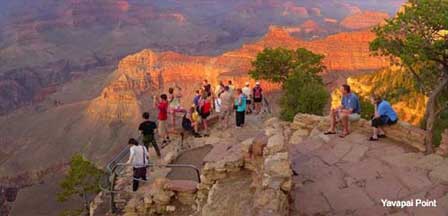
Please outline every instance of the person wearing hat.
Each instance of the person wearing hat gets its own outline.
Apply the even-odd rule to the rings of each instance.
[[[252,95],[253,100],[255,108],[256,115],[257,113],[258,115],[261,111],[261,109],[263,98],[263,89],[261,87],[259,82],[257,80],[255,87],[253,88]]]
[[[243,93],[246,97],[247,98],[246,103],[247,104],[246,107],[246,113],[249,114],[253,111],[251,110],[250,106],[252,103],[252,92],[250,86],[249,88],[250,84],[251,83],[247,82],[245,83],[245,87],[242,88]]]

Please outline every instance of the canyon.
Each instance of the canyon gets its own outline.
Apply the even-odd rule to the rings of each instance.
[[[328,69],[322,76],[346,76],[346,71],[353,73],[368,70],[377,70],[387,65],[387,61],[379,57],[373,57],[368,54],[368,43],[375,36],[369,31],[336,34],[326,38],[308,41],[298,39],[288,34],[287,29],[273,25],[267,34],[257,42],[245,45],[236,50],[227,52],[215,57],[201,56],[193,56],[172,52],[158,52],[147,49],[126,57],[120,61],[116,70],[111,74],[102,76],[101,81],[91,81],[95,83],[102,83],[100,88],[95,88],[92,92],[86,91],[93,87],[84,87],[84,100],[58,105],[48,102],[42,110],[22,109],[14,113],[0,118],[0,135],[5,140],[1,144],[3,158],[0,169],[3,176],[16,176],[19,169],[24,176],[32,175],[33,170],[42,170],[58,163],[66,162],[74,152],[81,152],[99,165],[106,163],[111,157],[122,149],[128,138],[138,136],[135,126],[140,120],[140,115],[143,110],[152,112],[152,97],[175,85],[181,87],[185,93],[183,100],[185,106],[189,106],[194,89],[198,88],[202,79],[207,78],[214,84],[219,80],[233,79],[238,86],[249,79],[247,73],[257,53],[266,48],[283,47],[292,48],[304,47],[327,56],[325,63]],[[82,82],[76,83],[63,94],[54,96],[50,100],[64,100],[64,96],[74,94],[69,92],[79,92]],[[275,89],[279,87],[268,83],[262,83],[266,89]],[[26,160],[16,160],[19,158],[26,158]]]
[[[120,59],[147,47],[157,52],[166,51],[173,51],[189,55],[217,55],[237,48],[246,43],[256,41],[265,34],[270,25],[287,26],[294,37],[309,39],[321,38],[343,31],[350,31],[354,29],[338,23],[349,16],[364,17],[364,10],[380,10],[392,15],[403,0],[388,1],[383,7],[371,0],[361,3],[347,0],[315,1],[308,0],[299,2],[283,0],[277,1],[266,0],[249,2],[235,0],[222,2],[217,0],[203,1],[196,0],[180,1],[142,1],[122,0],[118,1],[102,0],[98,1],[80,0],[61,1],[47,0],[37,2],[25,0],[9,1],[1,0],[0,16],[0,116],[22,107],[38,103],[56,88],[74,79],[84,76],[107,72],[103,67],[116,67]],[[379,20],[366,18],[365,24],[355,24],[367,28]]]
[[[370,6],[367,1],[359,5],[347,0],[317,1],[305,1],[301,2],[264,0],[251,2],[232,0],[222,4],[214,0],[206,1],[193,0],[185,1],[168,0],[146,1],[91,1],[85,0],[59,1],[47,0],[43,3],[30,3],[25,11],[8,11],[4,9],[24,4],[24,0],[12,3],[0,0],[0,4],[8,6],[0,10],[0,140],[0,184],[22,189],[27,186],[38,184],[55,190],[56,184],[42,176],[35,178],[36,174],[50,169],[58,176],[64,171],[58,166],[67,162],[73,153],[82,152],[86,157],[102,166],[123,148],[128,138],[139,136],[135,128],[143,111],[150,111],[153,119],[152,97],[166,91],[168,87],[177,86],[184,90],[183,106],[189,106],[194,90],[198,88],[202,79],[207,79],[214,85],[220,80],[233,80],[239,86],[249,79],[247,74],[256,55],[265,48],[285,47],[291,49],[302,47],[326,56],[325,63],[327,69],[322,75],[329,88],[345,81],[348,76],[376,71],[389,65],[387,59],[370,56],[368,44],[375,36],[368,28],[379,23],[383,20],[367,18],[357,23],[343,25],[343,20],[363,16],[365,10],[381,9],[391,16],[399,6],[383,8]],[[266,90],[278,89],[277,85],[261,82]],[[30,208],[41,206],[37,198],[35,203],[27,203]],[[57,214],[46,209],[44,215]]]

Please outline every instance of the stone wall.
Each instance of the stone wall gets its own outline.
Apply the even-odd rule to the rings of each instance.
[[[197,183],[193,181],[183,180],[169,180],[164,178],[156,179],[148,190],[144,190],[140,192],[137,196],[135,196],[129,201],[124,209],[124,216],[149,215],[165,214],[170,212],[174,212],[176,208],[172,203],[174,199],[185,205],[194,205],[195,201],[195,194],[197,190]]]
[[[251,215],[266,215],[279,216],[288,215],[289,211],[289,193],[292,188],[292,173],[286,144],[286,140],[288,136],[284,135],[282,124],[278,119],[274,118],[269,120],[265,124],[266,129],[257,135],[242,142],[239,146],[241,152],[228,153],[218,160],[210,161],[206,163],[201,178],[202,182],[198,188],[198,205],[202,210],[200,215],[221,215],[210,208],[213,201],[210,199],[219,181],[231,177],[237,173],[243,171],[250,171],[251,179],[250,191],[254,191],[252,205],[249,206]]]
[[[265,122],[266,127],[264,136],[261,134],[253,141],[245,153],[245,159],[248,170],[252,167],[258,167],[253,172],[253,184],[256,188],[254,203],[255,215],[276,215],[280,216],[289,214],[289,194],[293,186],[292,181],[292,171],[289,158],[286,141],[289,136],[283,127],[282,122],[275,118],[273,118]]]
[[[425,135],[425,131],[422,129],[413,126],[408,123],[399,121],[398,123],[385,129],[388,138],[395,141],[412,147],[422,152],[425,151],[424,139]],[[330,121],[329,117],[324,117],[305,114],[299,114],[295,116],[295,117],[293,122],[291,126],[294,129],[301,129],[305,128],[309,129],[311,133],[321,133],[329,129]],[[371,130],[371,125],[369,121],[362,119],[357,122],[351,123],[351,130],[360,130],[366,134],[366,139],[367,139]],[[321,137],[326,138],[326,135]],[[316,124],[318,126],[315,128]]]
[[[446,129],[442,134],[442,138],[439,148],[437,150],[437,154],[444,156],[448,155],[448,129]]]

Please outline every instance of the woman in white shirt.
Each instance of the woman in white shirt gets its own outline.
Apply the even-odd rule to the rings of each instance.
[[[128,144],[130,148],[130,154],[129,159],[126,164],[132,164],[133,168],[133,191],[137,191],[139,186],[139,179],[146,181],[147,179],[146,175],[147,173],[147,166],[149,163],[149,156],[147,148],[143,145],[139,145],[139,144],[136,139],[131,138],[128,142]]]

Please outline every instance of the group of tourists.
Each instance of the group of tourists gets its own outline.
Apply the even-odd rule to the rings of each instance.
[[[192,105],[188,110],[183,108],[181,104],[182,92],[180,87],[169,88],[168,94],[161,94],[160,97],[154,97],[154,107],[158,110],[157,123],[150,120],[150,114],[146,112],[142,114],[143,121],[138,128],[142,135],[143,145],[140,145],[136,139],[130,139],[128,143],[130,146],[130,155],[128,163],[133,165],[134,176],[133,187],[134,191],[138,190],[139,180],[146,180],[146,168],[149,162],[149,156],[148,149],[151,145],[160,159],[161,156],[160,149],[155,139],[155,130],[158,130],[159,136],[162,140],[162,147],[170,142],[167,121],[171,116],[171,127],[176,128],[177,113],[183,113],[182,124],[182,128],[190,132],[196,137],[200,137],[199,128],[202,124],[204,132],[203,136],[208,136],[208,118],[213,112],[217,112],[220,122],[220,127],[224,129],[228,128],[230,120],[234,112],[236,128],[240,128],[244,126],[245,122],[245,115],[255,112],[258,115],[261,111],[263,96],[263,90],[257,81],[252,89],[249,82],[245,83],[243,88],[235,88],[232,81],[228,81],[226,86],[221,80],[215,90],[207,80],[203,80],[200,89],[196,90]],[[345,84],[339,88],[342,94],[341,105],[334,109],[332,109],[330,114],[331,122],[329,130],[324,133],[325,135],[337,134],[336,127],[338,123],[342,123],[342,131],[338,135],[343,138],[350,134],[350,122],[357,121],[361,119],[361,105],[358,96],[352,92],[349,85]],[[373,133],[369,140],[376,141],[386,136],[383,127],[395,124],[398,120],[397,114],[389,103],[377,95],[371,95],[371,102],[374,106],[375,110],[371,120],[371,124],[373,129]]]
[[[343,128],[339,136],[343,138],[350,134],[350,130],[349,126],[350,122],[356,121],[360,120],[361,116],[361,105],[358,96],[351,91],[351,87],[347,84],[341,85],[340,91],[342,94],[341,106],[331,110],[330,116],[331,122],[330,127],[328,131],[323,134],[327,135],[336,134],[336,127],[337,123],[341,123]],[[384,127],[396,124],[398,121],[398,117],[396,113],[390,104],[390,103],[383,99],[379,96],[373,93],[370,98],[371,102],[374,107],[374,114],[371,119],[371,125],[373,129],[372,135],[369,139],[369,141],[377,141],[381,138],[386,138]]]
[[[258,80],[252,89],[249,82],[245,83],[245,87],[235,89],[233,82],[229,80],[226,86],[222,80],[214,90],[208,80],[203,80],[199,89],[195,90],[195,95],[192,102],[192,106],[188,109],[184,109],[181,105],[181,100],[183,96],[181,87],[176,86],[168,89],[168,94],[161,94],[159,97],[153,96],[154,108],[158,111],[157,118],[157,122],[150,120],[150,113],[146,112],[142,114],[143,121],[138,128],[142,136],[143,145],[139,145],[139,142],[133,138],[129,139],[130,155],[127,163],[133,165],[133,191],[138,190],[140,180],[146,181],[146,169],[149,162],[149,155],[148,148],[152,146],[159,158],[161,158],[160,147],[162,148],[170,142],[168,127],[170,125],[173,130],[176,128],[177,116],[179,113],[183,114],[182,121],[182,128],[192,133],[194,137],[209,136],[208,131],[208,119],[213,112],[217,113],[219,118],[220,126],[223,130],[227,128],[234,112],[235,118],[236,128],[240,128],[244,126],[245,122],[245,115],[251,113],[260,114],[263,100],[263,90]],[[161,146],[158,145],[155,138],[155,134],[156,128],[161,141]],[[199,132],[199,127],[202,125],[204,132],[203,136]],[[168,126],[169,119],[171,120]]]
[[[208,136],[208,119],[212,112],[218,114],[219,120],[219,125],[221,129],[225,129],[229,127],[229,122],[232,117],[233,113],[235,113],[235,123],[237,128],[243,127],[245,123],[245,115],[252,113],[254,109],[256,114],[260,114],[263,97],[263,90],[261,87],[259,82],[256,82],[254,88],[250,88],[250,84],[248,81],[243,88],[235,88],[232,81],[230,79],[226,84],[222,81],[213,89],[208,80],[203,80],[201,88],[195,91],[195,95],[193,99],[193,104],[189,111],[186,112],[182,120],[182,127],[189,132],[190,130],[195,137],[199,137],[203,136],[199,133],[199,126],[202,125],[204,130],[204,136]]]

